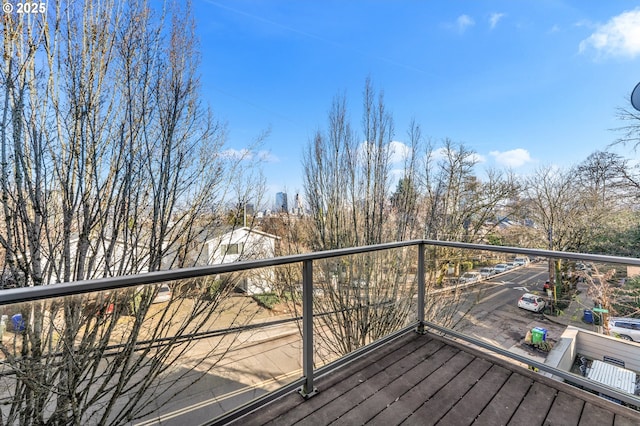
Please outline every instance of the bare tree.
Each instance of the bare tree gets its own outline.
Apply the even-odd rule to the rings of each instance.
[[[576,201],[573,184],[569,173],[547,167],[540,170],[528,180],[526,185],[528,198],[530,202],[530,213],[534,220],[540,227],[542,232],[540,236],[542,241],[546,241],[546,247],[551,250],[568,250],[580,236],[573,232],[576,219],[580,212],[581,206]]]
[[[357,148],[347,113],[346,99],[342,97],[335,97],[329,115],[328,131],[324,134],[318,130],[312,142],[307,146],[303,161],[305,171],[304,178],[304,186],[312,217],[315,223],[316,233],[314,237],[312,247],[318,249],[340,248],[356,245],[359,240],[356,225],[358,217],[354,207],[350,205],[356,195],[355,185],[356,181]]]
[[[576,248],[584,251],[610,254],[615,255],[633,255],[637,245],[634,241],[634,235],[638,228],[638,216],[634,206],[637,204],[638,191],[634,184],[633,168],[629,166],[628,161],[616,154],[596,151],[576,167],[576,182],[581,190],[575,194],[581,197],[585,209],[590,215],[590,231],[589,236],[581,247]]]
[[[527,180],[526,184],[529,213],[539,229],[538,244],[550,250],[567,251],[579,249],[589,236],[593,221],[597,221],[585,204],[580,190],[573,177],[574,171],[561,171],[547,167],[541,169]],[[549,261],[549,274],[551,281],[555,281],[557,286],[561,286],[561,263],[558,259]]]
[[[507,217],[511,211],[509,203],[517,194],[518,184],[512,176],[495,170],[487,170],[484,181],[477,177],[474,170],[477,161],[475,153],[462,144],[457,144],[446,138],[442,147],[437,149],[432,145],[428,146],[421,174],[422,187],[425,194],[425,234],[428,238],[461,241],[480,242],[490,223],[494,223],[500,209]]]
[[[364,136],[364,143],[361,145],[359,167],[355,170],[359,171],[358,186],[352,186],[358,189],[358,194],[352,194],[353,208],[360,203],[364,214],[363,220],[363,235],[355,244],[373,244],[380,243],[386,238],[385,231],[387,204],[389,199],[390,147],[394,134],[394,124],[392,116],[387,110],[383,93],[379,93],[377,97],[370,78],[366,79],[363,95],[363,112],[362,125]]]
[[[526,212],[538,226],[537,246],[558,250],[581,251],[595,251],[608,254],[621,254],[631,241],[622,242],[618,236],[631,235],[637,223],[637,216],[634,212],[635,192],[628,178],[631,172],[626,161],[618,155],[606,152],[595,152],[575,167],[564,171],[547,168],[541,169],[526,181],[527,192],[522,202]]]
[[[621,207],[626,198],[625,193],[626,186],[625,177],[628,173],[627,168],[627,161],[620,156],[616,154],[608,152],[596,151],[590,155],[576,167],[577,177],[577,182],[582,186],[585,191],[585,195],[594,203],[611,208]]]
[[[19,285],[30,286],[136,273],[192,264],[188,249],[200,245],[220,222],[220,208],[228,197],[225,188],[241,162],[223,154],[226,129],[199,101],[197,49],[190,7],[169,6],[158,14],[145,2],[102,1],[61,1],[50,4],[46,14],[4,16],[0,96],[1,216],[0,243],[6,276]],[[148,413],[149,402],[172,394],[205,374],[215,361],[203,368],[203,358],[228,346],[219,342],[192,365],[202,372],[185,381],[185,374],[171,375],[170,368],[197,344],[189,336],[211,327],[233,285],[232,277],[173,284],[174,296],[164,312],[151,314],[157,287],[2,308],[5,314],[21,313],[24,328],[15,329],[11,342],[0,345],[9,373],[4,380],[12,396],[5,398],[1,413],[4,423],[35,424],[127,423]],[[164,342],[158,345],[140,342]]]
[[[498,226],[500,213],[507,216],[511,210],[511,203],[517,193],[518,185],[512,176],[493,170],[487,170],[485,181],[480,180],[476,175],[474,168],[478,162],[474,152],[462,144],[457,144],[446,138],[440,148],[431,143],[427,145],[419,176],[424,208],[423,215],[424,233],[427,238],[453,241],[482,242],[487,234]],[[430,272],[437,285],[441,285],[451,263],[458,273],[461,263],[469,258],[469,252],[448,248],[433,248],[431,253],[432,261],[430,265],[434,270]]]
[[[331,249],[386,242],[395,237],[390,218],[390,148],[394,132],[393,120],[385,104],[383,95],[376,93],[370,79],[366,79],[363,95],[362,138],[357,136],[351,125],[345,96],[335,97],[329,114],[326,132],[319,131],[306,148],[304,159],[306,199],[310,206],[316,233],[310,246],[315,249]],[[415,251],[412,259],[410,251],[392,251],[387,253],[380,253],[349,257],[335,261],[319,262],[315,269],[314,282],[322,296],[317,298],[314,309],[325,314],[319,317],[325,333],[319,344],[323,353],[332,356],[347,353],[386,334],[406,321],[415,287],[415,277],[409,274],[410,262],[415,263]]]
[[[617,109],[617,118],[626,124],[614,130],[621,132],[623,134],[612,145],[620,144],[624,145],[631,144],[636,150],[640,144],[640,112],[622,107]]]
[[[420,204],[420,196],[418,188],[419,183],[418,176],[418,153],[423,141],[422,131],[420,126],[413,118],[407,133],[409,142],[406,152],[402,153],[403,167],[403,172],[402,176],[398,181],[395,192],[391,196],[390,200],[391,208],[390,212],[392,220],[395,222],[395,233],[394,240],[399,241],[415,238],[419,236],[421,227],[419,222]]]
[[[618,108],[617,113],[618,119],[626,123],[625,125],[613,130],[622,132],[622,136],[615,140],[610,146],[621,145],[633,145],[633,149],[636,150],[640,144],[640,112],[624,108]],[[629,190],[633,191],[636,199],[640,196],[640,174],[638,173],[639,165],[632,167],[623,167],[618,170],[621,174],[628,186]]]
[[[363,95],[362,144],[356,145],[344,97],[337,97],[329,114],[329,125],[325,133],[319,131],[304,155],[305,188],[318,234],[313,248],[324,249],[377,243],[421,236],[475,242],[481,241],[491,220],[495,224],[496,210],[509,208],[508,201],[515,197],[518,186],[512,176],[490,170],[484,183],[475,176],[476,156],[470,149],[446,139],[441,150],[427,144],[424,159],[420,158],[423,139],[421,128],[414,120],[410,124],[407,148],[404,153],[403,169],[395,192],[391,194],[391,148],[394,132],[394,124],[383,97],[375,93],[371,81],[367,78]],[[369,326],[374,319],[353,316],[376,311],[363,307],[395,299],[401,306],[415,288],[414,253],[409,250],[365,256],[363,260],[346,259],[336,263],[326,263],[318,274],[324,297],[318,309],[341,313],[339,317],[326,316],[328,322],[326,339],[328,352],[343,353],[365,343],[378,336]],[[429,281],[435,287],[442,283],[443,269],[452,261],[460,263],[468,253],[443,249],[430,252]],[[449,324],[454,320],[462,299],[440,296],[430,298],[431,314]],[[392,321],[409,312],[404,307],[397,312],[387,311],[389,323],[398,324]],[[381,259],[397,268],[396,276],[383,269]]]
[[[451,140],[445,139],[443,148],[436,151],[435,147],[430,144],[426,147],[425,158],[421,175],[425,196],[425,237],[434,239],[460,240],[465,231],[465,207],[467,196],[472,193],[475,177],[472,172],[475,162],[472,151],[462,145],[456,146]],[[439,154],[442,156],[438,159]]]

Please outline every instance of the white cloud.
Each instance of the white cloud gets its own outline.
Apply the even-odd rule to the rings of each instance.
[[[393,188],[396,185],[399,180],[405,176],[406,170],[404,169],[391,169],[390,172],[390,180],[392,184]]]
[[[411,148],[407,145],[402,142],[398,141],[391,141],[388,146],[388,150],[389,160],[391,164],[395,165],[404,163],[405,159],[407,159],[411,153]],[[363,158],[367,153],[367,149],[371,149],[374,154],[376,149],[376,145],[369,145],[367,141],[363,141],[362,143],[358,145],[357,149],[358,157]]]
[[[475,25],[475,22],[470,16],[466,15],[462,15],[457,18],[456,23],[457,28],[461,34],[462,33],[465,32],[467,28],[471,27],[471,26]]]
[[[580,53],[594,49],[597,54],[605,56],[617,56],[634,58],[640,54],[640,7],[634,10],[625,12],[612,18],[606,23],[597,27],[596,31],[580,43],[579,48]]]
[[[430,154],[428,160],[433,161],[439,161],[447,158],[450,155],[445,147],[441,147],[433,150]],[[471,161],[476,164],[486,163],[486,159],[483,155],[473,152],[466,157],[466,160]]]
[[[556,24],[554,24],[548,31],[549,34],[551,34],[555,33],[560,32],[560,26]]]
[[[262,161],[269,163],[276,163],[280,162],[280,159],[275,155],[269,151],[265,150],[262,150],[256,153],[257,157]]]
[[[220,154],[224,157],[236,159],[251,159],[252,157],[252,153],[247,149],[242,149],[238,150],[231,148],[224,151]]]
[[[411,152],[411,148],[405,144],[401,142],[397,141],[392,141],[389,145],[390,161],[392,164],[396,164],[403,163],[409,156]]]
[[[505,15],[504,13],[492,13],[489,18],[490,28],[493,29],[495,28],[498,23]]]
[[[529,152],[524,149],[520,148],[516,149],[503,152],[497,151],[493,151],[489,154],[494,157],[497,163],[505,166],[514,168],[522,166],[533,161],[530,156]]]
[[[472,163],[479,164],[484,163],[486,162],[486,158],[483,156],[477,153],[472,153],[469,157],[470,160],[474,162]]]
[[[446,158],[447,154],[447,152],[445,148],[441,147],[436,149],[435,148],[432,152],[431,150],[428,160],[435,161]]]

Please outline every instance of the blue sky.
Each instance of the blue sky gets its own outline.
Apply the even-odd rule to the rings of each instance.
[[[361,94],[368,75],[377,89],[382,90],[395,122],[395,142],[405,142],[408,125],[413,117],[422,126],[423,134],[437,141],[447,137],[476,151],[483,167],[510,168],[520,174],[530,173],[541,165],[554,164],[563,167],[579,163],[595,150],[604,150],[619,135],[611,129],[621,126],[615,115],[617,107],[629,107],[629,94],[640,79],[640,4],[621,0],[558,1],[554,0],[498,1],[303,1],[195,0],[194,9],[202,57],[202,95],[218,117],[229,122],[228,148],[239,150],[250,144],[267,128],[271,132],[261,147],[270,198],[283,189],[292,194],[303,190],[301,157],[304,147],[318,129],[324,129],[332,97],[345,92],[349,102],[352,125],[359,127]],[[637,156],[630,147],[613,149],[628,158]]]

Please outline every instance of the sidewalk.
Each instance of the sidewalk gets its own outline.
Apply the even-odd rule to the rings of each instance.
[[[595,324],[589,324],[583,321],[584,313],[584,309],[592,310],[594,306],[592,301],[588,294],[588,285],[585,283],[578,283],[577,288],[579,292],[564,311],[558,316],[543,314],[545,318],[551,322],[561,325],[569,326],[569,325],[592,331],[597,331]]]
[[[238,337],[238,341],[241,346],[238,349],[260,344],[266,341],[270,341],[298,334],[301,334],[300,325],[294,321],[292,322],[266,326],[262,328],[253,329],[241,332]],[[252,325],[255,325],[271,321],[290,318],[290,315],[281,315],[267,320],[263,319],[252,321]]]

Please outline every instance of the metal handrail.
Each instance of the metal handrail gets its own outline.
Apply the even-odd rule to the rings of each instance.
[[[387,243],[349,248],[320,251],[306,254],[299,254],[256,260],[251,260],[205,266],[185,268],[165,271],[156,271],[142,274],[103,278],[31,287],[26,287],[0,290],[0,306],[8,304],[103,291],[176,280],[200,277],[303,262],[404,247],[420,245],[425,245],[518,254],[547,257],[631,265],[640,267],[640,259],[614,256],[513,247],[421,239],[401,242]]]
[[[184,268],[164,271],[157,271],[139,274],[78,281],[31,287],[24,287],[0,290],[0,306],[8,304],[103,291],[149,284],[156,284],[169,281],[201,277],[268,267],[279,266],[311,260],[317,260],[416,245],[420,243],[420,239],[402,242],[388,243],[351,248],[329,250],[310,253],[275,257],[257,260],[250,260],[204,266]]]

